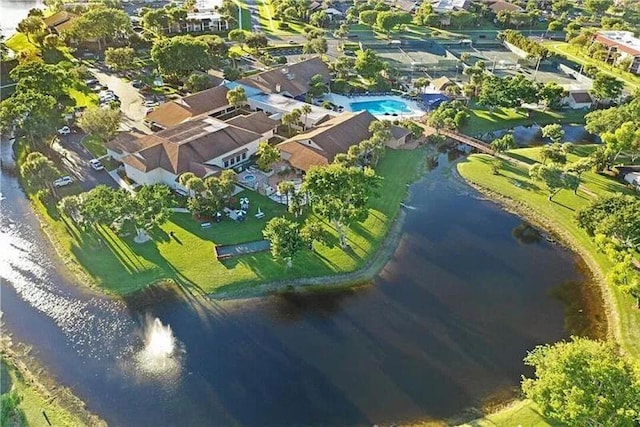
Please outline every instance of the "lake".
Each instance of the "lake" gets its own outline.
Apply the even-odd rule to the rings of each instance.
[[[577,257],[538,234],[524,239],[522,220],[504,211],[459,181],[445,154],[439,157],[439,166],[411,187],[401,241],[391,260],[373,282],[356,289],[314,293],[299,293],[237,301],[209,301],[166,287],[117,302],[76,286],[52,251],[11,171],[10,148],[3,142],[2,198],[0,253],[3,321],[15,339],[33,347],[33,353],[62,385],[68,386],[96,413],[114,426],[273,425],[372,425],[452,416],[471,406],[512,393],[525,369],[521,360],[532,347],[568,337],[566,309],[571,317],[602,318],[601,308],[562,305],[563,294],[578,302],[591,289]],[[177,348],[172,357],[151,368],[140,361],[146,322],[157,317],[172,328]]]

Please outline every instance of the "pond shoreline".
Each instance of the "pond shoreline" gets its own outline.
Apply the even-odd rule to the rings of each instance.
[[[84,401],[75,395],[71,389],[61,386],[56,379],[51,376],[38,360],[29,354],[31,349],[22,343],[15,343],[0,324],[2,332],[2,338],[0,342],[0,353],[6,362],[21,375],[26,385],[31,388],[54,407],[58,407],[77,417],[87,426],[107,427],[106,421],[90,411]],[[42,413],[46,413],[43,408]]]
[[[603,271],[588,250],[583,247],[567,231],[550,219],[537,214],[526,204],[512,199],[480,185],[461,175],[456,167],[456,174],[459,179],[477,191],[489,200],[497,204],[504,210],[517,216],[542,229],[554,237],[557,243],[568,249],[579,257],[589,274],[592,281],[599,290],[602,304],[607,322],[607,337],[614,339],[616,343],[620,344],[619,316]]]

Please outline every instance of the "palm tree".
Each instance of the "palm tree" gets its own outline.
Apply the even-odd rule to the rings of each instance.
[[[303,128],[304,129],[306,130],[307,118],[309,113],[310,114],[312,111],[312,109],[310,105],[308,104],[304,104],[300,109],[301,113],[304,115]]]

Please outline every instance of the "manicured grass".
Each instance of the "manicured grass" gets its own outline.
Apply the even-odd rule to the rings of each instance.
[[[214,244],[231,244],[262,239],[262,228],[269,219],[285,213],[285,207],[253,192],[245,191],[236,197],[249,197],[251,208],[246,222],[237,223],[227,219],[205,230],[188,214],[174,214],[170,221],[152,234],[153,240],[143,244],[134,244],[132,235],[119,237],[106,227],[83,230],[69,219],[59,215],[54,206],[46,206],[38,200],[33,200],[36,208],[48,222],[48,230],[54,239],[66,263],[79,272],[84,271],[104,290],[119,294],[126,294],[143,288],[152,283],[169,279],[194,292],[234,291],[257,283],[351,272],[361,267],[380,245],[399,209],[399,204],[406,192],[406,184],[414,180],[424,156],[422,151],[397,151],[389,150],[377,169],[384,178],[378,197],[372,198],[370,214],[366,220],[353,226],[347,237],[349,247],[346,251],[340,248],[337,235],[330,225],[325,225],[332,236],[326,245],[315,244],[316,251],[305,250],[295,257],[293,267],[288,269],[284,262],[273,259],[269,252],[246,255],[219,262],[215,259]],[[264,219],[258,220],[253,216],[259,206],[266,215]],[[173,230],[175,238],[168,236]]]
[[[252,31],[251,26],[251,20],[250,11],[244,1],[240,0],[235,0],[235,2],[238,6],[239,10],[239,28],[246,31]]]
[[[548,194],[541,184],[530,179],[526,168],[512,165],[502,161],[502,167],[499,175],[492,174],[490,165],[492,158],[486,155],[473,155],[458,165],[459,172],[465,179],[524,205],[526,210],[554,229],[563,231],[576,249],[592,260],[605,275],[611,267],[611,263],[602,253],[598,252],[592,240],[574,221],[575,213],[585,207],[597,196],[616,192],[629,193],[628,188],[612,178],[590,172],[583,173],[582,184],[588,192],[580,191],[576,194],[566,190],[559,192],[551,202],[547,200]],[[622,293],[617,287],[609,287],[602,292],[610,292],[611,307],[606,307],[612,312],[610,320],[617,331],[621,347],[632,356],[640,359],[640,311],[636,308],[632,297]],[[521,160],[531,163],[539,159],[540,147],[513,150],[508,154]],[[574,161],[578,158],[589,154],[596,146],[577,146],[573,154],[568,155],[569,161]]]
[[[36,53],[40,52],[40,48],[28,40],[27,36],[24,33],[17,32],[9,38],[6,42],[6,46],[10,49],[16,53],[23,52],[21,51]]]
[[[99,139],[91,135],[89,135],[82,140],[82,144],[96,159],[107,154],[106,148],[104,143]]]
[[[598,68],[598,70],[624,81],[628,88],[631,90],[640,88],[640,77],[633,74],[592,58],[581,49],[572,46],[567,43],[559,42],[546,42],[544,46],[556,53],[582,65],[590,65]]]
[[[551,123],[584,123],[584,112],[579,110],[545,111],[531,111],[528,117],[525,111],[511,108],[497,108],[492,112],[485,107],[474,105],[470,111],[471,116],[467,124],[462,127],[461,131],[466,134],[471,135],[475,135],[497,130],[526,125],[538,124],[543,125]]]
[[[474,421],[462,425],[461,427],[513,427],[517,426],[530,427],[541,427],[555,425],[541,415],[535,404],[529,400],[523,401],[519,401],[495,413]]]
[[[5,425],[49,426],[48,425],[43,415],[43,410],[53,426],[81,426],[86,424],[83,421],[67,410],[57,404],[55,401],[45,397],[41,392],[26,381],[18,371],[3,358],[1,361],[1,373],[3,386],[10,384],[11,392],[17,393],[21,400],[17,407],[19,413],[22,420],[12,419],[13,423],[9,422]],[[2,392],[7,391],[3,388]]]
[[[265,33],[276,36],[279,35],[289,35],[302,33],[305,27],[313,27],[302,22],[290,21],[286,21],[288,28],[284,29],[280,29],[279,25],[282,21],[275,18],[275,12],[270,0],[255,0],[258,7],[260,25]]]
[[[79,90],[75,88],[71,88],[68,92],[69,97],[73,99],[76,107],[86,107],[93,106],[98,104],[98,98],[96,94],[89,92],[84,92]]]

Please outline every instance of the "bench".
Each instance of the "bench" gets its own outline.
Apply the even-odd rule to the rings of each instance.
[[[209,222],[205,222],[200,224],[201,228],[208,228],[212,227],[212,224]]]

